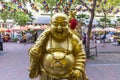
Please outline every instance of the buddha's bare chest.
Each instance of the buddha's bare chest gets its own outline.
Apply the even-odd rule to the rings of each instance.
[[[72,47],[71,40],[65,39],[67,40],[61,41],[57,41],[53,39],[51,40],[50,38],[46,44],[46,50],[48,50],[52,48],[58,48],[65,49],[66,51],[66,49],[70,51],[72,51],[73,45]]]
[[[61,41],[63,42],[58,42],[54,40],[50,41],[52,40],[48,40],[46,47],[46,52],[43,57],[43,61],[44,61],[42,65],[43,65],[44,69],[48,72],[55,75],[61,75],[61,76],[66,74],[70,72],[71,72],[72,69],[75,61],[74,59],[74,55],[72,53],[72,46],[69,40]]]

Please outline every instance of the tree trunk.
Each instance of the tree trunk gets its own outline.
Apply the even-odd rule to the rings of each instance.
[[[90,38],[91,34],[92,24],[94,19],[95,13],[96,1],[98,0],[93,0],[93,8],[91,9],[90,10],[91,15],[89,24],[88,25],[87,40],[86,43],[86,54],[88,58],[90,55],[90,49],[89,51],[90,47]]]
[[[104,16],[105,20],[104,29],[107,25],[107,18],[106,11],[104,11]]]
[[[88,27],[87,37],[86,50],[87,57],[91,56],[90,55],[90,49],[89,51],[90,45],[90,39],[91,33],[92,25],[94,18],[95,13],[93,12],[95,11],[91,10],[91,16],[90,21]]]

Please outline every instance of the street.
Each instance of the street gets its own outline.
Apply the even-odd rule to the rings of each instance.
[[[29,63],[29,59],[28,52],[29,48],[34,44],[29,43],[31,44],[26,44],[26,45],[19,43],[21,44],[16,43],[12,43],[8,42],[9,43],[3,43],[3,51],[0,51],[0,80],[30,80],[29,75],[28,69]],[[92,61],[88,59],[88,61],[86,65],[86,71],[89,78],[89,80],[116,80],[120,79],[120,75],[119,77],[120,71],[120,64],[118,60],[118,63],[97,63],[97,61],[94,63],[90,62]],[[98,53],[101,54],[105,54],[103,53]],[[93,62],[95,61],[93,60],[92,60]],[[117,54],[119,55],[118,52]]]

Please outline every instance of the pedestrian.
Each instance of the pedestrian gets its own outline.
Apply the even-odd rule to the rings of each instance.
[[[106,31],[102,36],[101,34],[101,39],[102,47],[105,47],[106,46],[105,42],[106,38]]]
[[[3,51],[3,39],[1,35],[0,36],[0,51]]]
[[[83,38],[83,42],[85,49],[86,47],[86,34],[84,34]]]
[[[96,44],[97,42],[97,34],[95,32],[94,38]]]
[[[23,33],[22,38],[24,44],[24,46],[27,40],[27,37],[25,33]]]
[[[37,31],[34,31],[33,35],[34,39],[34,43],[37,39]]]

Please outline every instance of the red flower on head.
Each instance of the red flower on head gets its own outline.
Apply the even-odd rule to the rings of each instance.
[[[78,24],[76,19],[73,19],[69,21],[70,25],[70,28],[74,30]]]

